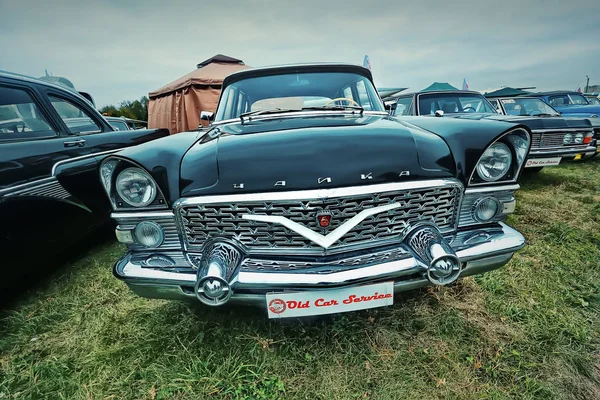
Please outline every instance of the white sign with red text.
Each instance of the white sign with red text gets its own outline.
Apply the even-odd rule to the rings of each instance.
[[[280,293],[270,293],[266,295],[266,302],[269,318],[277,318],[298,317],[338,313],[393,305],[393,282],[384,282],[384,283],[336,289],[300,292]]]
[[[530,167],[536,167],[555,166],[559,165],[561,160],[561,157],[554,157],[552,158],[540,158],[528,159],[526,163],[525,168]]]

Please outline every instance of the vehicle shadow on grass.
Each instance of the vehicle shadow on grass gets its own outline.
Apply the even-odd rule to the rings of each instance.
[[[68,269],[73,267],[77,261],[89,254],[93,249],[110,242],[114,240],[114,231],[111,225],[107,225],[87,235],[74,246],[52,257],[48,257],[43,254],[39,255],[34,255],[27,261],[13,264],[27,271],[18,281],[5,282],[1,287],[0,294],[0,311],[14,308],[15,304],[28,297],[30,294],[45,288],[54,276],[58,276]]]
[[[565,182],[570,179],[566,176],[555,174],[549,173],[544,170],[536,173],[532,172],[527,172],[527,170],[524,170],[519,179],[519,183],[524,186],[528,188],[533,189],[542,186],[554,185],[558,185]]]
[[[264,307],[234,304],[218,307],[205,306],[193,301],[186,303],[198,321],[211,321],[223,324],[223,328],[230,328],[236,330],[245,325],[258,325],[284,328],[301,326],[305,327],[322,326],[333,326],[341,320],[351,319],[357,321],[372,322],[375,317],[391,313],[406,312],[411,309],[415,304],[427,302],[431,300],[427,294],[430,288],[421,288],[395,295],[394,305],[385,307],[341,313],[337,313],[305,317],[277,318],[269,319],[265,303]]]

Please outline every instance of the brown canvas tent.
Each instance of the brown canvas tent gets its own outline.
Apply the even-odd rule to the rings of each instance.
[[[159,89],[149,93],[148,114],[148,128],[168,128],[171,134],[196,129],[200,123],[200,111],[215,111],[217,106],[223,80],[227,75],[240,70],[251,68],[238,59],[219,54],[197,65],[197,69]]]

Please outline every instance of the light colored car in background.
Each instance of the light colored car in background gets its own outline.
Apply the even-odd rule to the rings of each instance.
[[[143,129],[147,129],[147,121],[133,119],[122,117],[117,117],[105,116],[105,118],[114,129],[121,131],[128,130]]]

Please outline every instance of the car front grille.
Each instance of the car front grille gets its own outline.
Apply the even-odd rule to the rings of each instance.
[[[282,216],[302,225],[319,234],[325,236],[365,209],[396,203],[401,205],[397,208],[376,214],[365,219],[328,248],[332,251],[343,251],[359,247],[369,247],[394,242],[409,225],[424,221],[435,223],[443,234],[456,229],[458,209],[462,193],[462,185],[456,180],[435,180],[435,187],[422,180],[422,186],[410,184],[410,189],[402,189],[406,184],[388,184],[329,190],[331,194],[323,196],[323,191],[314,197],[307,197],[309,192],[284,192],[286,200],[277,200],[279,193],[265,193],[252,196],[261,200],[246,200],[243,195],[219,196],[217,203],[210,198],[196,198],[184,200],[175,208],[186,249],[199,251],[207,240],[217,238],[233,239],[244,245],[251,252],[268,252],[285,253],[286,249],[295,252],[322,253],[324,249],[306,238],[278,223],[260,222],[241,218],[244,214]],[[324,210],[332,214],[330,226],[322,229],[316,220],[317,213]],[[318,191],[311,191],[311,195]]]
[[[532,149],[547,148],[559,148],[565,146],[586,146],[582,144],[563,144],[564,137],[567,133],[571,133],[573,136],[578,133],[582,133],[586,134],[590,131],[582,131],[580,132],[533,132],[531,139],[532,142],[531,147]]]

